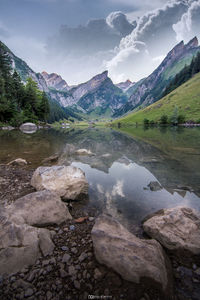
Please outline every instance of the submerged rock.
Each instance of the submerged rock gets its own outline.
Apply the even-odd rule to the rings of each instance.
[[[76,151],[75,154],[80,155],[86,155],[91,156],[96,155],[89,150],[85,149],[80,149]]]
[[[26,160],[21,158],[16,158],[18,159],[13,160],[6,165],[20,166],[24,166],[27,165],[27,161]]]
[[[149,188],[150,186],[150,190],[153,191],[158,191],[162,189],[162,186],[156,181],[153,182],[153,181],[149,183],[148,186]]]
[[[77,200],[83,195],[88,195],[88,184],[84,172],[78,168],[71,166],[53,166],[51,167],[41,167],[37,168],[32,177],[31,181],[31,185],[37,189],[38,191],[46,189],[55,192],[60,196],[65,199]]]
[[[136,283],[140,283],[145,278],[158,284],[165,293],[169,292],[168,287],[171,286],[171,280],[168,273],[168,266],[170,270],[169,262],[166,259],[163,249],[157,241],[153,240],[142,240],[138,238],[125,229],[120,223],[111,217],[106,215],[101,215],[96,221],[92,231],[92,238],[96,257],[100,264],[104,264],[117,272],[126,280]]]
[[[7,212],[9,215],[9,219],[13,222],[18,224],[23,223],[34,226],[44,226],[54,224],[60,224],[65,221],[72,218],[65,204],[61,200],[59,196],[56,193],[46,190],[43,191],[35,192],[27,195],[17,200],[12,204],[8,207]]]
[[[185,254],[194,255],[200,255],[200,213],[191,208],[185,207],[174,207],[176,208],[164,209],[159,211],[149,218],[150,219],[146,218],[143,226],[144,230],[148,235],[157,240],[166,248],[184,256]]]
[[[53,163],[57,162],[59,158],[59,154],[55,154],[51,156],[47,158],[46,158],[41,162],[44,164]]]

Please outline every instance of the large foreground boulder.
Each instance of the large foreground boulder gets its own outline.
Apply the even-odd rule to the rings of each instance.
[[[54,249],[54,245],[51,239],[49,230],[37,228],[23,224],[17,225],[9,221],[6,216],[2,216],[1,212],[0,219],[0,275],[11,274],[19,271],[26,267],[35,263],[37,259],[43,255],[51,255]]]
[[[38,191],[46,189],[55,192],[64,199],[68,199],[75,200],[79,199],[83,195],[88,195],[88,183],[85,176],[84,172],[78,168],[71,166],[53,166],[51,167],[41,167],[37,168],[32,177],[31,182],[32,186],[36,188]]]
[[[41,227],[48,225],[55,224],[60,224],[65,221],[72,218],[65,204],[61,200],[59,196],[56,193],[46,190],[41,191],[29,194],[17,200],[12,204],[8,206],[7,213],[9,216],[9,220],[18,224],[26,224],[34,226]]]
[[[166,295],[170,290],[171,282],[168,272],[168,266],[170,270],[170,265],[165,256],[163,249],[157,241],[153,240],[143,240],[138,238],[126,229],[117,221],[111,217],[106,215],[102,215],[97,219],[92,231],[92,238],[96,257],[99,262],[111,268],[121,275],[124,279],[135,283],[139,283],[143,280],[149,279],[148,281],[156,283]]]
[[[149,218],[146,219],[143,225],[144,231],[151,237],[157,240],[166,248],[173,251],[178,254],[200,255],[200,213],[191,208],[185,207],[174,207],[176,208],[164,209],[159,211]]]

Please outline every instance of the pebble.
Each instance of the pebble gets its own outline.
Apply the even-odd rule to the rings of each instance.
[[[94,278],[97,280],[101,278],[102,276],[102,274],[98,268],[97,267],[94,271]]]
[[[58,232],[58,234],[63,234],[63,230],[60,229]]]
[[[66,251],[70,250],[69,249],[67,246],[63,246],[62,245],[61,250]]]
[[[75,230],[75,226],[74,225],[70,225],[70,230],[73,231]]]
[[[75,270],[74,266],[69,266],[68,271],[69,275],[72,276],[76,275],[77,271]]]
[[[60,269],[60,274],[61,278],[63,278],[67,277],[68,274],[62,269]]]
[[[49,260],[45,260],[42,262],[42,266],[45,266],[49,264]]]
[[[76,280],[74,280],[73,284],[74,282],[74,286],[76,289],[80,289],[80,282]]]
[[[52,271],[52,266],[49,265],[49,267],[48,265],[46,270],[48,273]]]
[[[49,291],[47,291],[46,298],[48,300],[50,300],[52,297],[52,293]]]
[[[34,280],[35,276],[35,275],[37,272],[37,270],[33,270],[30,274],[27,279],[28,282],[32,282]]]
[[[82,262],[88,257],[86,253],[84,252],[80,254],[82,255],[79,256],[79,261]]]
[[[64,254],[62,260],[63,263],[67,263],[70,259],[72,257],[68,254]]]
[[[91,222],[94,221],[94,217],[89,217],[89,221]]]
[[[71,252],[75,254],[79,251],[74,247],[72,249],[71,247]]]
[[[26,290],[25,291],[24,296],[27,297],[28,297],[32,296],[34,292],[33,293],[33,289],[29,288]]]
[[[197,268],[196,264],[193,264],[193,270],[196,270]]]
[[[200,276],[200,268],[199,268],[194,271],[195,274]]]

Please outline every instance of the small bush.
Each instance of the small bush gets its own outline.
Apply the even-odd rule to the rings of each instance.
[[[164,125],[168,124],[168,116],[166,115],[162,115],[160,119],[160,124]]]
[[[149,126],[149,120],[145,118],[143,122],[145,126]]]
[[[178,115],[178,124],[182,124],[185,123],[185,116],[181,115]]]

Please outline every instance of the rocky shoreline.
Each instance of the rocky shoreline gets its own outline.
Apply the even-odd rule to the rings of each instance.
[[[101,213],[94,208],[82,205],[81,202],[74,202],[73,206],[69,208],[72,219],[68,219],[58,225],[47,225],[44,227],[52,233],[52,239],[54,246],[53,252],[37,259],[36,263],[23,269],[16,273],[5,276],[0,276],[0,300],[17,299],[37,299],[41,300],[45,299],[52,300],[59,299],[63,300],[70,299],[109,299],[152,300],[166,299],[183,300],[189,299],[196,300],[200,299],[200,266],[198,259],[192,263],[188,260],[185,264],[180,264],[175,256],[169,251],[165,249],[172,263],[174,287],[173,295],[166,295],[159,287],[149,280],[142,280],[139,284],[125,280],[119,275],[121,270],[111,268],[99,263],[96,258],[94,246],[91,233],[97,218]],[[35,190],[30,184],[34,170],[28,170],[26,166],[0,165],[0,196],[1,206],[4,207],[13,203],[19,198],[28,194],[35,192]]]

